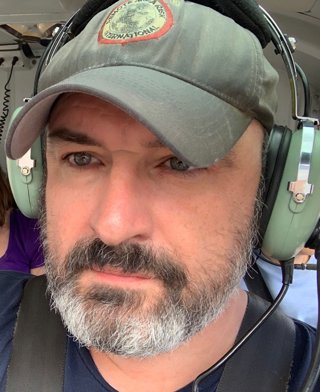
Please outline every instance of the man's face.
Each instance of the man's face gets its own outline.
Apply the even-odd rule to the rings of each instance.
[[[54,109],[49,122],[47,144],[47,180],[45,194],[45,212],[41,218],[47,261],[49,287],[54,301],[71,333],[86,346],[121,355],[145,357],[172,350],[202,329],[222,312],[246,268],[251,241],[255,199],[260,177],[263,133],[259,124],[254,121],[236,145],[225,158],[209,168],[189,168],[141,124],[117,108],[98,99],[79,94],[62,96]]]

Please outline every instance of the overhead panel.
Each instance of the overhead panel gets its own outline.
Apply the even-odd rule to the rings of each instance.
[[[282,12],[286,14],[300,12],[312,12],[312,10],[318,2],[318,0],[302,0],[304,1],[298,0],[282,1],[276,0],[262,0],[257,2],[260,4],[264,7],[271,12],[274,11],[279,12],[283,11]]]
[[[25,1],[17,0],[1,0],[0,5],[0,24],[17,23],[33,23],[49,21],[57,21],[64,20],[70,16],[70,10],[66,10],[59,1],[43,0],[29,0]]]

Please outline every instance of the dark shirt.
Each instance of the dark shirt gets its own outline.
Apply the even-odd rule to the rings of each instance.
[[[10,355],[13,332],[22,292],[25,283],[30,275],[20,273],[0,271],[0,383],[0,392],[5,392],[6,371]],[[115,392],[115,390],[102,378],[93,361],[89,352],[86,348],[80,346],[69,336],[67,344],[67,350],[65,368],[64,392]],[[293,366],[291,376],[289,392],[300,392],[304,378],[311,360],[312,349],[315,339],[315,332],[313,328],[299,321],[295,321],[296,331],[296,341]],[[213,392],[215,391],[221,375],[222,369],[219,369],[206,378],[200,385],[199,392]],[[178,392],[191,392],[191,384],[181,389]],[[315,391],[320,391],[320,383]],[[248,366],[253,366],[253,364],[248,364]]]

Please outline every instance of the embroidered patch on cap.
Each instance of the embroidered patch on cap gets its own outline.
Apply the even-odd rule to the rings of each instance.
[[[136,41],[148,40],[158,38],[166,33],[171,27],[173,23],[173,19],[172,14],[167,4],[162,0],[127,0],[116,7],[108,16],[99,33],[98,43],[123,44]]]

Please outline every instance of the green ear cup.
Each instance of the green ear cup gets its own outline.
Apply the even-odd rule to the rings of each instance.
[[[42,183],[43,167],[41,145],[41,141],[39,137],[29,151],[19,160],[12,160],[7,157],[7,168],[9,180],[12,192],[18,207],[25,216],[32,218],[36,218],[38,215],[38,209],[39,191]],[[14,112],[11,118],[11,122],[15,117],[22,107],[18,107]]]
[[[281,260],[287,260],[294,256],[302,249],[312,233],[318,222],[320,213],[320,153],[320,134],[311,123],[311,126],[293,132],[284,169],[277,194],[268,225],[263,238],[262,247],[263,251],[266,255]],[[308,176],[308,182],[313,185],[310,194],[306,194],[304,201],[302,195],[298,195],[289,190],[290,184],[297,183],[298,175],[298,168],[302,169],[308,167],[305,165],[307,154],[305,151],[306,140],[304,134],[307,130],[313,133],[311,142],[309,136],[309,144],[312,143],[312,150]]]

